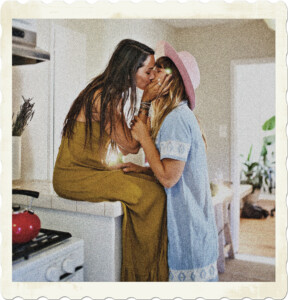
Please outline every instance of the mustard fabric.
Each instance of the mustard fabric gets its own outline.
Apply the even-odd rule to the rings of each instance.
[[[154,178],[148,175],[132,173],[124,174],[122,170],[108,170],[105,164],[101,162],[99,147],[100,126],[99,122],[93,122],[92,150],[88,144],[84,149],[85,137],[85,123],[75,122],[73,139],[62,138],[54,170],[53,179],[54,189],[59,196],[71,200],[96,202],[107,201],[121,201],[124,213],[122,225],[122,258],[121,281],[168,281],[167,246],[166,201],[166,193],[160,184],[156,182]],[[109,136],[105,135],[105,144],[109,144]]]

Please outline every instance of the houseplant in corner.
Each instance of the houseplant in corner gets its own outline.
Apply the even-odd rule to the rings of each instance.
[[[271,194],[273,184],[271,175],[274,171],[273,165],[275,165],[274,152],[269,153],[269,146],[273,145],[275,142],[275,134],[264,137],[261,152],[258,161],[251,161],[251,157],[253,146],[251,144],[248,155],[246,159],[243,163],[243,167],[241,171],[241,184],[250,184],[253,188],[252,193],[244,198],[244,202],[257,203],[260,193],[262,187],[265,192],[267,188]],[[273,116],[264,123],[262,127],[262,131],[272,131],[275,127],[275,116]],[[269,160],[269,155],[270,153],[270,158]],[[242,178],[244,174],[244,179]]]
[[[34,115],[34,110],[33,108],[35,103],[31,103],[32,98],[25,99],[22,95],[24,103],[20,106],[20,110],[17,115],[16,119],[14,121],[14,112],[12,118],[12,180],[16,180],[20,179],[21,175],[21,136],[29,122],[31,121]]]

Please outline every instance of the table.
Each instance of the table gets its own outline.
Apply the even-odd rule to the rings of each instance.
[[[216,224],[218,232],[219,255],[217,263],[218,271],[222,274],[225,270],[225,257],[228,255],[229,258],[234,258],[234,252],[231,233],[230,224],[230,205],[233,199],[233,192],[231,183],[227,183],[219,185],[219,189],[216,195],[212,199],[215,215]],[[239,194],[239,199],[243,198],[252,192],[252,185],[240,185]]]

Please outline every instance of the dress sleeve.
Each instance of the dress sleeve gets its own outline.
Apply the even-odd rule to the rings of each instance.
[[[187,161],[188,154],[191,146],[191,135],[188,124],[185,120],[181,115],[177,114],[170,113],[166,118],[163,123],[160,129],[158,142],[160,155],[160,159],[169,158],[182,161]]]

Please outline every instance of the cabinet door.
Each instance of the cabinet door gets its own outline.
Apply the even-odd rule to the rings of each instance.
[[[86,78],[86,35],[55,24],[54,29],[54,82],[53,113],[54,117],[53,122],[53,161],[54,165],[57,157],[58,151],[61,141],[61,134],[64,120],[69,110],[71,105],[80,92],[87,85]]]

